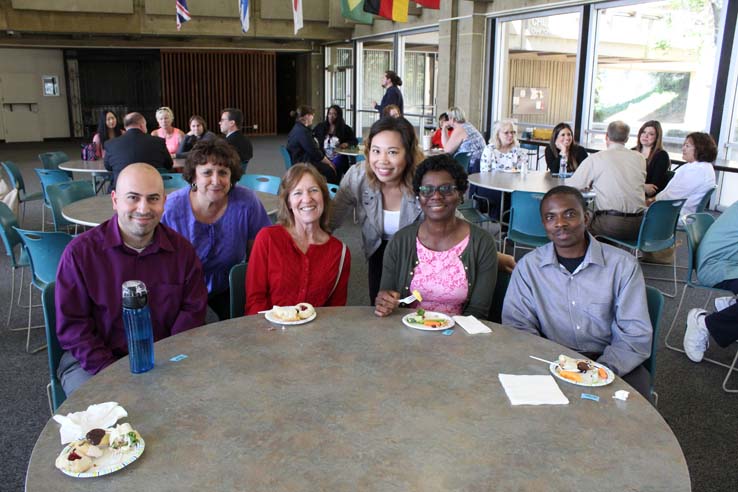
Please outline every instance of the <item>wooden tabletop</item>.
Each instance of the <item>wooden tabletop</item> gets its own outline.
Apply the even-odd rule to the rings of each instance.
[[[243,317],[198,328],[155,343],[155,369],[143,374],[132,375],[125,357],[84,383],[58,410],[59,415],[84,410],[91,404],[115,400],[128,411],[127,420],[147,442],[144,454],[127,468],[90,482],[65,476],[53,466],[61,447],[58,423],[50,419],[36,442],[27,471],[27,492],[74,491],[92,485],[107,492],[138,490],[193,490],[304,491],[589,490],[608,491],[645,490],[689,491],[691,486],[686,461],[676,438],[657,410],[619,378],[604,388],[586,388],[555,380],[569,401],[567,405],[511,406],[497,374],[548,375],[548,365],[528,358],[529,353],[549,360],[573,352],[542,338],[490,323],[494,333],[470,336],[458,327],[451,336],[407,328],[400,321],[405,309],[385,318],[377,318],[370,307],[318,308],[316,319],[308,324],[283,328],[269,323],[263,316]],[[615,390],[631,390],[628,401],[612,399]],[[599,402],[580,398],[582,392],[600,396]],[[176,362],[169,360],[181,353],[188,357]]]
[[[110,195],[100,195],[74,202],[66,206],[62,210],[62,216],[71,222],[82,225],[92,227],[96,226],[112,217],[114,213]],[[272,216],[277,213],[279,201],[278,196],[267,193],[255,191],[256,195],[264,206],[268,215]]]

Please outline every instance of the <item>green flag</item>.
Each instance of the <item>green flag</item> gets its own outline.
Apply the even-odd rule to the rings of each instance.
[[[341,0],[341,15],[345,18],[358,23],[369,24],[373,24],[373,17],[370,13],[365,12],[363,8],[364,0]]]

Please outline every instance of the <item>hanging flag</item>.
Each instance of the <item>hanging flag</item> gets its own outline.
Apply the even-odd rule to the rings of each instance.
[[[242,30],[244,33],[248,31],[249,27],[249,14],[250,16],[249,7],[249,0],[239,0],[239,6],[240,18],[242,26]]]
[[[364,11],[372,14],[377,15],[399,22],[407,22],[409,4],[409,0],[364,0]]]
[[[302,0],[292,0],[292,4],[294,25],[294,34],[297,34],[298,31],[303,28],[303,17]]]
[[[426,8],[435,9],[440,9],[440,0],[414,0],[414,2]]]
[[[345,18],[358,23],[369,24],[373,24],[373,16],[365,11],[363,7],[364,0],[341,0],[341,15]]]
[[[186,0],[176,0],[176,25],[178,32],[181,28],[181,25],[191,20],[191,17],[187,7],[187,4]]]

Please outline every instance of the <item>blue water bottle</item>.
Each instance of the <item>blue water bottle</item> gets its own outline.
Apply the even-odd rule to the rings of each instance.
[[[148,371],[154,367],[154,361],[153,332],[150,311],[148,305],[148,298],[146,286],[142,281],[132,280],[122,283],[122,289],[123,321],[127,339],[130,368],[131,372],[136,374]]]

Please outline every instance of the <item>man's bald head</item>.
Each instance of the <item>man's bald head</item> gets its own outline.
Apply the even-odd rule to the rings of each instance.
[[[165,198],[163,182],[160,174],[153,166],[143,163],[135,163],[127,166],[121,171],[116,182],[116,188],[112,193],[113,206],[118,216],[118,223],[122,238],[128,245],[138,248],[143,248],[151,242],[155,230],[163,214]]]
[[[132,112],[125,115],[123,122],[124,126],[126,130],[134,128],[138,129],[145,133],[147,132],[147,127],[145,118],[141,114],[136,112]]]

